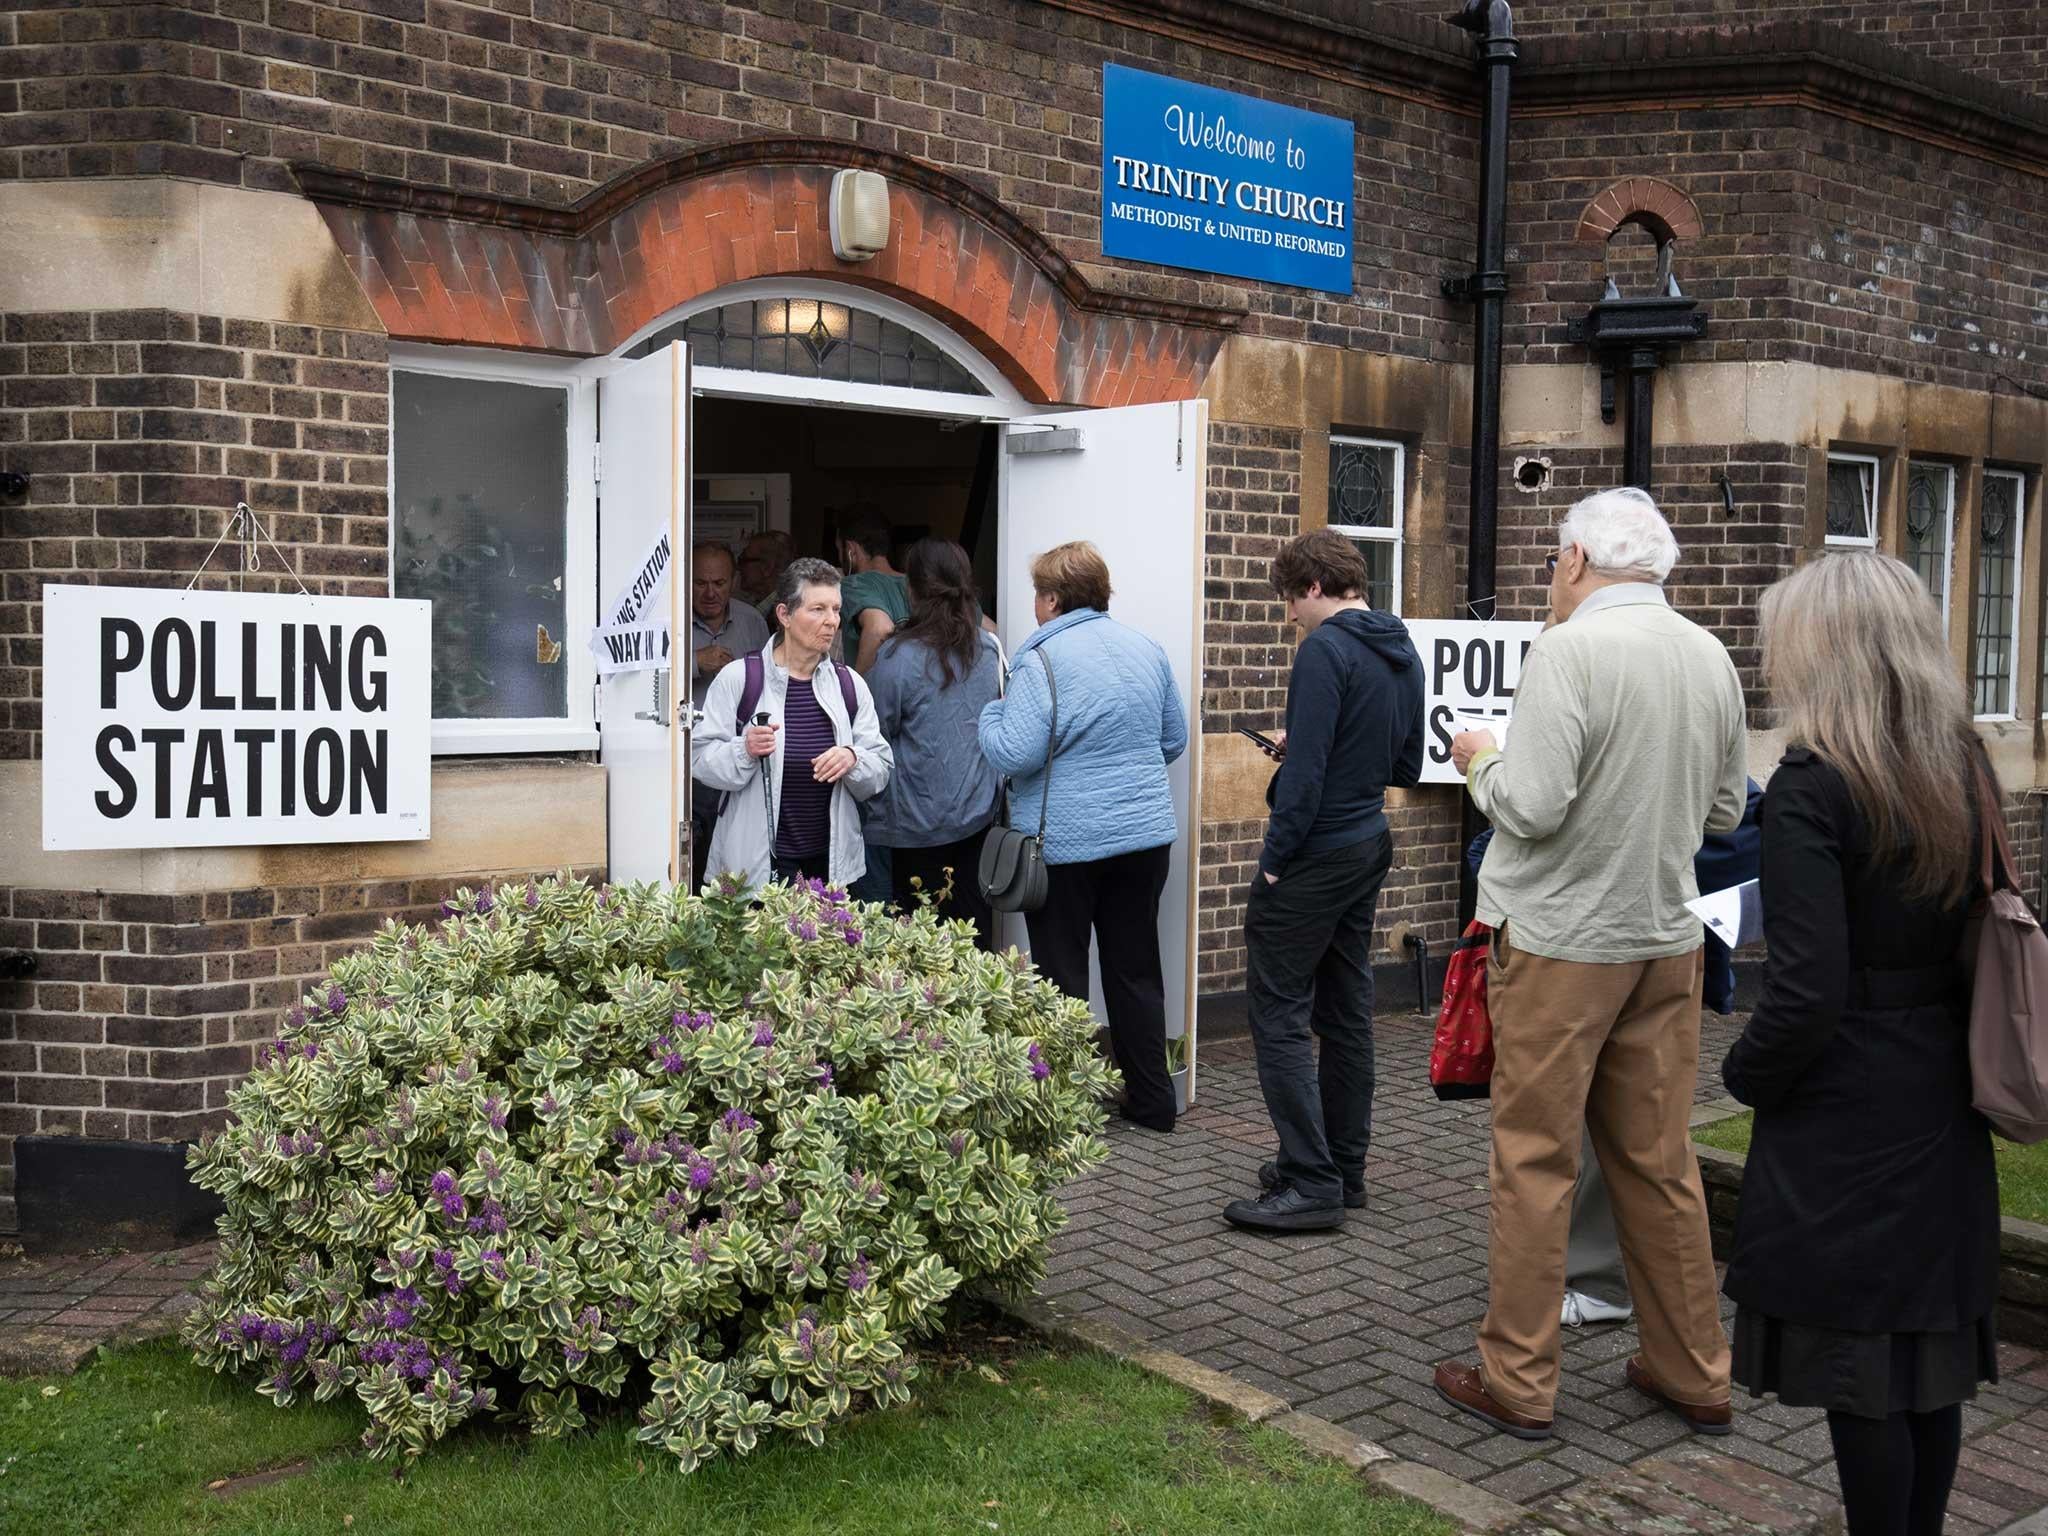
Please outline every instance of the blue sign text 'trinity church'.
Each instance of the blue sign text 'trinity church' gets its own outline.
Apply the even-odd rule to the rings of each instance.
[[[1350,122],[1113,64],[1104,65],[1102,249],[1105,255],[1345,294],[1352,294],[1353,126]]]

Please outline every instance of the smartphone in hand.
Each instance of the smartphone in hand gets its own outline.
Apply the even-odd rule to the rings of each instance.
[[[1260,732],[1239,726],[1238,732],[1252,740],[1264,754],[1276,762],[1285,760],[1285,748]]]

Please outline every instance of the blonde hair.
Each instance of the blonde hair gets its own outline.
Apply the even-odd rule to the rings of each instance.
[[[1863,551],[1824,554],[1766,590],[1760,605],[1764,676],[1788,744],[1807,748],[1839,770],[1868,826],[1873,856],[1898,864],[1908,897],[1954,902],[1962,896],[1972,875],[1974,734],[1961,678],[1948,652],[1937,606],[1912,568],[1888,556]]]
[[[1074,541],[1054,547],[1037,556],[1031,563],[1030,572],[1035,591],[1052,595],[1058,602],[1062,614],[1089,607],[1107,613],[1112,592],[1108,567],[1097,548],[1088,541]]]

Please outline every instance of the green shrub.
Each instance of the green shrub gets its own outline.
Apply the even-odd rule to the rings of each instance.
[[[771,888],[760,901],[553,881],[457,895],[438,931],[392,924],[296,1007],[230,1100],[230,1126],[191,1151],[194,1180],[225,1199],[222,1252],[186,1334],[203,1365],[257,1373],[276,1402],[354,1392],[369,1412],[368,1449],[414,1456],[470,1415],[512,1407],[541,1436],[574,1430],[593,1401],[642,1393],[640,1437],[675,1454],[683,1470],[780,1429],[812,1441],[859,1404],[903,1401],[916,1371],[909,1344],[943,1325],[948,1300],[969,1281],[1026,1291],[1041,1277],[1048,1237],[1064,1223],[1057,1187],[1104,1158],[1102,1100],[1117,1084],[1095,1051],[1088,1007],[1063,996],[1021,957],[977,952],[967,926],[855,904],[821,885]]]

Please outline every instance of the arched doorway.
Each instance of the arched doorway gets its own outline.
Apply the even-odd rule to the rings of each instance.
[[[1104,549],[1116,582],[1117,616],[1161,640],[1179,684],[1192,745],[1173,771],[1180,833],[1161,928],[1178,1061],[1192,1086],[1206,423],[1199,383],[1239,316],[1100,291],[1005,208],[932,168],[837,145],[770,140],[657,163],[569,210],[548,210],[312,172],[305,182],[392,336],[394,373],[561,391],[567,434],[565,618],[570,718],[526,738],[523,720],[450,721],[444,750],[503,751],[598,746],[611,781],[613,878],[679,877],[688,867],[687,708],[690,545],[773,525],[779,496],[791,532],[830,555],[830,496],[893,491],[897,530],[959,537],[980,555],[989,607],[1013,647],[1030,629],[1029,557],[1054,543],[1085,536]],[[890,177],[891,248],[867,265],[834,260],[822,211],[834,170],[855,163]],[[596,648],[607,626],[653,642],[607,672]],[[637,605],[621,627],[616,594],[648,586],[660,569],[668,613]],[[403,523],[407,422],[394,410],[394,521]],[[803,435],[831,438],[827,463],[789,461]],[[799,492],[798,475],[830,472],[838,489]]]

